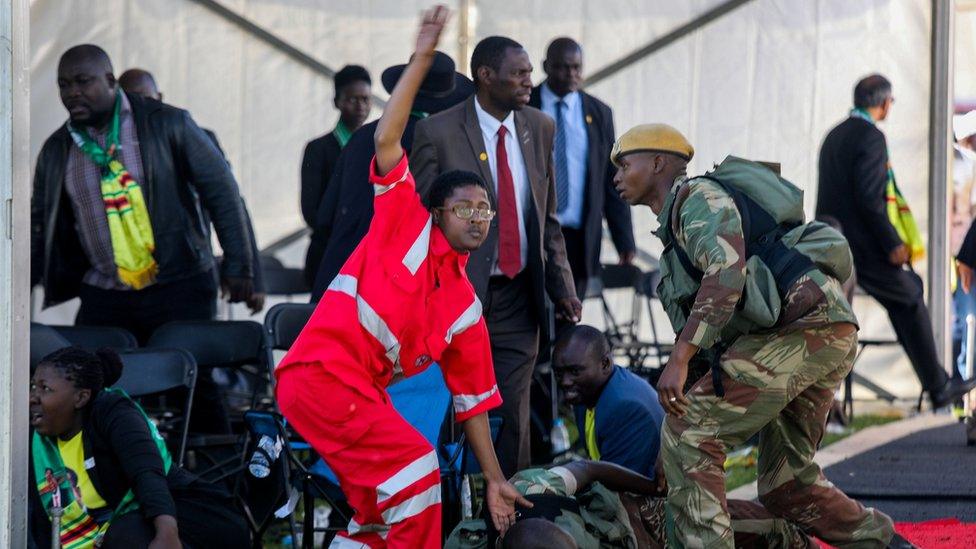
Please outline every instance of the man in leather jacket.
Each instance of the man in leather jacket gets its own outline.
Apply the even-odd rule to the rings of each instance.
[[[31,283],[44,285],[45,307],[80,296],[77,324],[122,326],[132,331],[143,344],[157,327],[169,321],[213,319],[217,294],[215,267],[204,210],[213,223],[225,256],[219,277],[234,302],[247,300],[253,292],[253,264],[238,187],[219,151],[186,111],[155,101],[125,94],[117,84],[108,55],[98,46],[83,45],[70,48],[60,59],[58,74],[60,97],[71,118],[46,140],[36,163],[31,210]],[[124,192],[131,192],[132,179],[140,187],[143,205],[129,194],[117,210],[123,218],[129,206],[148,214],[150,266],[147,282],[136,286],[122,281],[122,257],[134,249],[131,233],[118,230],[106,184],[117,165],[99,166],[89,150],[105,153],[122,167]]]

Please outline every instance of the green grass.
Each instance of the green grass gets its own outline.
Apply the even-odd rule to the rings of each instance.
[[[731,490],[755,481],[757,477],[756,461],[758,453],[754,446],[749,452],[743,455],[732,457],[726,461],[726,491]],[[885,424],[901,418],[889,415],[864,415],[855,417],[844,433],[826,433],[822,442],[821,448],[834,443],[864,428]]]

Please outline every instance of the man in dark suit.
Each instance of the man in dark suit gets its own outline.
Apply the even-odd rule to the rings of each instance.
[[[339,111],[339,120],[333,130],[308,142],[302,160],[302,215],[312,232],[312,238],[305,256],[305,280],[310,287],[315,281],[315,274],[322,259],[328,237],[323,228],[316,223],[319,206],[339,161],[339,155],[352,136],[365,122],[373,103],[372,88],[373,82],[365,68],[355,65],[346,65],[335,74],[335,97],[332,102]]]
[[[528,105],[531,92],[531,64],[523,46],[510,39],[496,36],[483,39],[473,50],[471,67],[476,89],[475,97],[416,124],[411,164],[422,197],[438,174],[452,170],[471,170],[491,182],[492,200],[498,213],[491,223],[486,243],[469,257],[467,273],[483,306],[491,340],[496,375],[504,404],[494,412],[504,420],[495,449],[506,477],[529,465],[529,387],[541,340],[548,346],[549,330],[546,296],[555,304],[557,317],[577,323],[581,310],[555,210],[556,203],[552,148],[554,133],[553,120]]]
[[[612,184],[615,171],[609,159],[615,136],[612,111],[606,104],[579,89],[582,78],[582,49],[573,39],[563,37],[553,40],[548,47],[543,67],[548,79],[533,89],[529,105],[543,111],[557,122],[554,148],[557,214],[565,241],[568,260],[574,276],[577,293],[581,298],[585,295],[588,279],[599,275],[603,220],[606,218],[621,264],[630,264],[636,253],[630,208],[620,197]]]
[[[655,390],[643,379],[626,369],[613,364],[612,347],[604,334],[591,326],[579,325],[570,328],[560,335],[553,352],[553,366],[566,403],[573,407],[581,444],[590,459],[615,463],[651,478],[655,477],[654,467],[660,450],[660,434],[665,414]]]
[[[374,135],[377,124],[375,121],[355,132],[339,158],[330,184],[320,202],[316,216],[316,223],[324,235],[324,250],[313,278],[311,301],[317,302],[368,230],[373,214],[373,190],[368,181],[370,163],[375,152]],[[469,97],[474,91],[474,84],[465,76],[456,72],[454,60],[438,50],[433,63],[414,101],[408,124],[401,138],[401,146],[410,154],[415,124],[418,120],[456,105]],[[407,65],[402,64],[386,68],[381,77],[384,88],[390,93]]]
[[[885,77],[875,74],[862,79],[854,88],[854,108],[848,118],[830,131],[824,140],[820,153],[817,217],[833,217],[839,222],[850,244],[857,275],[857,283],[886,309],[895,332],[934,408],[945,406],[974,387],[976,382],[949,379],[937,356],[930,315],[924,301],[922,280],[911,268],[911,252],[888,217],[886,189],[894,180],[884,135],[875,123],[885,120],[893,102],[891,83]]]

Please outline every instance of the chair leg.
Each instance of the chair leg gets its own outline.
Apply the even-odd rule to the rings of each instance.
[[[314,519],[314,512],[315,508],[310,486],[312,481],[307,473],[303,477],[303,504],[304,512],[302,532],[302,545],[303,549],[313,549],[314,545],[315,524]]]
[[[845,379],[845,392],[844,397],[843,410],[849,421],[853,421],[854,416],[853,407],[853,374],[849,373]]]

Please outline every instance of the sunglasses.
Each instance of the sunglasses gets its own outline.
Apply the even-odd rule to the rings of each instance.
[[[470,220],[473,218],[477,220],[490,221],[494,218],[497,212],[487,208],[476,208],[469,206],[456,205],[451,208],[439,207],[435,209],[442,210],[451,210],[459,219],[466,220]]]

